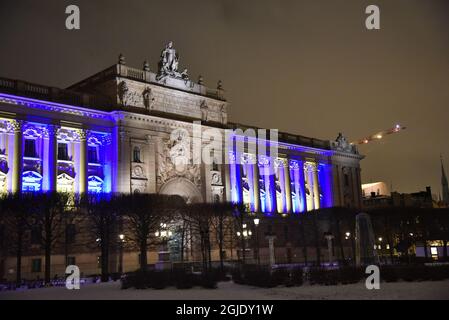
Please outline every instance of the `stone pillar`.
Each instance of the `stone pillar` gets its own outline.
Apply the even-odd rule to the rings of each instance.
[[[290,173],[288,160],[284,160],[286,161],[283,164],[283,168],[285,185],[284,190],[285,190],[286,212],[288,213],[292,212],[292,207],[291,188]]]
[[[334,236],[330,234],[326,234],[325,237],[327,241],[328,249],[329,265],[332,265],[333,263],[333,252],[332,254],[333,249],[333,245],[332,241],[334,238]]]
[[[147,157],[148,161],[146,161],[148,164],[148,185],[147,189],[149,193],[156,193],[156,155],[157,157],[154,138],[150,135],[147,135],[148,146],[148,153]]]
[[[307,201],[305,189],[305,182],[304,165],[303,161],[300,161],[298,170],[299,172],[299,177],[300,195],[301,201],[303,205],[302,209],[302,211],[300,206],[300,211],[303,212],[307,212]]]
[[[46,165],[47,171],[44,175],[47,175],[48,182],[47,191],[57,191],[57,174],[58,176],[57,167],[57,135],[58,127],[54,125],[49,125],[47,130],[48,134],[48,150],[46,151],[48,155],[46,161],[47,159],[47,164],[43,163]]]
[[[22,134],[23,121],[19,120],[13,120],[12,124],[14,132],[13,157],[12,172],[12,193],[21,192],[22,188],[22,182],[23,160],[23,132]]]
[[[276,238],[276,236],[274,235],[267,235],[266,238],[268,240],[269,244],[269,251],[270,265],[272,268],[275,264],[275,254],[274,241]]]
[[[260,208],[260,201],[259,180],[259,175],[258,164],[257,155],[253,155],[252,160],[252,164],[251,164],[253,172],[253,182],[254,202],[254,212],[259,212]]]
[[[319,209],[320,207],[320,196],[319,187],[318,172],[318,168],[317,164],[316,164],[312,166],[313,180],[313,192],[314,196],[313,197],[314,205],[314,209]]]
[[[88,132],[83,129],[79,131],[80,140],[79,153],[79,173],[78,171],[79,179],[79,192],[80,194],[89,192],[88,191],[88,170],[87,147],[87,136]]]

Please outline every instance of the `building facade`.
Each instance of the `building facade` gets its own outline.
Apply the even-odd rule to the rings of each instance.
[[[102,192],[179,194],[188,202],[201,202],[230,201],[244,203],[251,212],[292,214],[333,206],[360,208],[362,204],[360,162],[363,157],[340,133],[335,141],[323,140],[279,132],[276,139],[260,137],[262,131],[228,121],[227,112],[230,106],[225,97],[221,82],[213,89],[206,87],[201,77],[198,81],[190,80],[186,70],[178,72],[178,56],[170,42],[162,52],[158,71],[151,72],[147,62],[139,69],[127,66],[124,57],[120,55],[118,63],[66,89],[60,89],[0,77],[0,192],[41,191],[60,191],[72,193]],[[253,136],[247,134],[252,129],[257,132],[256,136],[267,146],[276,146],[276,156],[251,152],[246,146]],[[194,161],[197,155],[203,156],[210,154],[209,161]],[[243,149],[236,148],[237,141],[244,141]],[[221,143],[211,143],[211,134]]]

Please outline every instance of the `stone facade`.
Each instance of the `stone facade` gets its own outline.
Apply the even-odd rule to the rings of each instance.
[[[228,122],[227,110],[230,104],[225,100],[221,82],[213,89],[189,80],[185,73],[164,74],[151,72],[146,64],[143,69],[127,67],[122,56],[118,63],[64,90],[7,79],[0,78],[0,192],[27,190],[39,191],[52,190],[74,192],[128,192],[179,194],[188,202],[232,201],[245,203],[249,210],[256,212],[289,214],[332,206],[361,207],[360,161],[363,157],[341,135],[333,142],[279,132],[278,141],[267,142],[278,146],[278,157],[251,154],[248,150],[225,149],[227,136],[224,130],[247,129],[248,127]],[[222,140],[213,151],[214,160],[209,164],[193,161],[196,148],[205,149],[208,142],[203,135],[210,130],[220,134]],[[89,253],[85,252],[79,259],[89,261]],[[90,259],[96,260],[97,253],[91,253]],[[89,267],[92,272],[98,268],[93,264]],[[200,134],[195,134],[195,128],[200,128]]]

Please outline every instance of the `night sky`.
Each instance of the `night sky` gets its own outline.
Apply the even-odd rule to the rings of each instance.
[[[193,80],[202,74],[207,86],[214,87],[221,78],[231,104],[229,120],[325,139],[334,139],[341,130],[352,141],[390,127],[399,122],[408,129],[379,142],[360,147],[360,152],[366,156],[362,163],[362,182],[386,181],[396,191],[407,192],[422,190],[429,184],[436,195],[441,192],[439,154],[443,154],[448,169],[449,159],[449,1],[398,0],[392,1],[369,0],[307,1],[292,0],[274,1],[254,0],[154,1],[142,0],[102,1],[42,1],[0,0],[0,76],[60,87],[65,87],[115,63],[119,53],[124,53],[128,65],[140,68],[144,60],[148,59],[154,72],[162,49],[168,40],[173,40],[180,57],[180,68],[188,68]],[[368,31],[365,27],[365,7],[370,4],[379,5],[381,12],[381,31]],[[81,31],[65,30],[65,7],[70,4],[79,5],[81,12]]]

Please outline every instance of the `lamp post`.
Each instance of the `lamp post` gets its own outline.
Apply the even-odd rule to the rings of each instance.
[[[256,239],[256,243],[257,261],[258,265],[260,265],[260,254],[259,241],[258,232],[257,228],[260,222],[260,219],[256,217],[253,220],[255,227]]]
[[[241,232],[239,231],[236,232],[238,238],[240,238],[242,242],[242,263],[245,264],[245,243],[252,235],[252,231],[248,229],[247,230],[247,225],[248,224],[244,223],[242,225],[242,230]]]
[[[346,240],[350,240],[351,241],[351,245],[353,253],[353,258],[355,264],[356,262],[356,255],[355,240],[353,236],[351,236],[351,234],[348,230],[345,234],[345,238]]]
[[[119,264],[118,271],[121,275],[123,272],[123,248],[125,240],[125,236],[124,234],[120,234],[118,235],[119,239]]]
[[[382,243],[383,239],[384,238],[380,237],[378,239],[379,242],[378,247],[378,254],[379,260],[380,262],[383,258],[382,253],[381,249],[382,251]]]
[[[170,253],[167,246],[168,239],[172,236],[172,232],[169,230],[167,230],[167,224],[165,223],[161,223],[160,226],[160,230],[159,230],[155,232],[155,236],[160,239],[161,243],[161,247],[158,253],[158,261],[156,264],[156,269],[161,270],[170,269],[171,267],[170,257]]]

